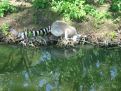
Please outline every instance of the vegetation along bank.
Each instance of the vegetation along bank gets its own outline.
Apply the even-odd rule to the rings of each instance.
[[[11,29],[17,31],[25,31],[26,29],[31,30],[36,30],[47,27],[57,20],[63,20],[67,22],[69,24],[75,27],[79,33],[82,37],[79,43],[84,44],[89,44],[101,46],[121,46],[121,1],[119,0],[51,0],[53,1],[47,0],[25,0],[20,1],[14,0],[1,0],[0,3],[0,41],[3,42],[10,43],[14,43],[14,36],[11,36],[10,31]]]

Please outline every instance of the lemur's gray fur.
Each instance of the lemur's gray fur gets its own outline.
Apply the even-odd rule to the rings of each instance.
[[[64,37],[66,39],[73,37],[75,35],[77,35],[77,32],[75,28],[69,25],[65,22],[63,21],[58,20],[54,22],[51,26],[51,33],[55,36],[60,37]]]

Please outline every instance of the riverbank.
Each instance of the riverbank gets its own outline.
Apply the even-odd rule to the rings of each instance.
[[[97,32],[92,32],[82,33],[84,34],[80,33],[81,37],[78,43],[77,41],[76,43],[72,41],[67,41],[63,40],[59,41],[61,40],[57,41],[53,40],[49,39],[51,40],[46,40],[46,44],[44,44],[40,41],[41,42],[37,41],[40,39],[38,38],[39,39],[35,38],[38,40],[32,41],[29,45],[29,42],[24,45],[23,43],[15,40],[14,42],[11,37],[7,36],[9,37],[1,37],[0,42],[0,44],[7,44],[22,45],[26,46],[37,47],[35,48],[42,46],[50,46],[54,45],[52,46],[63,47],[74,47],[78,45],[91,45],[101,47],[121,47],[121,33],[120,33],[116,31],[114,32],[110,32],[101,34],[101,32],[95,33]],[[115,32],[115,36],[114,34]]]
[[[11,0],[10,4],[17,6],[15,7],[19,7],[19,11],[16,12],[5,16],[5,17],[0,18],[0,26],[4,25],[2,24],[6,24],[8,25],[12,28],[18,31],[24,31],[26,27],[27,28],[31,29],[32,28],[39,29],[45,27],[47,27],[53,23],[54,21],[59,20],[63,20],[67,21],[70,25],[75,26],[80,35],[86,36],[86,40],[81,40],[81,42],[79,43],[86,44],[84,43],[89,44],[100,46],[108,46],[106,47],[119,46],[120,48],[121,42],[121,27],[120,29],[121,23],[119,19],[117,23],[116,20],[110,19],[106,19],[102,21],[98,22],[92,17],[90,17],[89,15],[88,20],[82,22],[76,21],[72,21],[64,19],[63,16],[62,16],[56,12],[53,11],[48,9],[41,9],[37,10],[33,8],[32,7],[30,3],[26,2],[22,2],[14,0]],[[107,10],[107,6],[103,6],[98,10]],[[3,42],[5,41],[6,42],[3,38],[5,36],[1,35],[0,37],[0,41]]]

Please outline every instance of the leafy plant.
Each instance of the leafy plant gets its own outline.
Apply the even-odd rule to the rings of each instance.
[[[15,9],[11,4],[10,6],[9,0],[1,0],[0,5],[0,17],[3,17],[6,13],[10,13],[14,11]]]
[[[32,1],[34,8],[40,9],[38,8],[44,9],[49,7],[50,5],[50,0],[34,0]]]
[[[99,5],[100,4],[104,4],[105,0],[98,0]]]
[[[85,0],[72,0],[74,1],[69,0],[55,1],[53,0],[52,5],[52,9],[63,14],[65,17],[72,19],[81,19],[86,15],[86,11],[85,13],[84,8]]]
[[[114,39],[116,36],[116,32],[112,31],[114,32],[110,32],[109,37],[110,35],[111,39]]]
[[[5,36],[8,35],[8,31],[10,26],[6,23],[4,23],[0,28],[0,29]]]
[[[96,23],[100,23],[101,22],[107,18],[110,18],[111,15],[107,12],[101,12],[96,9],[97,6],[95,6],[95,4],[89,4],[89,2],[97,3],[96,5],[98,4],[98,5],[103,4],[107,1],[105,0],[89,0],[91,1],[87,0],[33,0],[33,7],[37,8],[38,9],[44,9],[48,8],[54,11],[59,13],[65,17],[63,18],[74,20],[80,20],[78,21],[82,20],[81,21],[85,19],[85,17],[86,19],[88,15],[94,17],[94,18],[96,22]],[[111,1],[113,2],[112,4],[113,6],[113,3],[117,3],[117,1],[120,5],[120,3],[119,1],[121,0],[114,1],[116,0]],[[119,4],[118,7],[120,6]],[[118,8],[117,10],[119,10]]]
[[[100,23],[107,18],[110,18],[110,16],[108,12],[99,12],[96,8],[92,6],[87,4],[86,6],[85,4],[85,10],[87,14],[88,15],[93,16],[96,22],[96,23]]]
[[[110,9],[115,12],[117,12],[121,11],[121,0],[112,0],[112,3]]]

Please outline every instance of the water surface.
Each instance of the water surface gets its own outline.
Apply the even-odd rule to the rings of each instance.
[[[90,46],[82,46],[75,48],[67,48],[63,49],[50,47],[42,47],[38,49],[31,48],[19,47],[11,45],[0,45],[0,91],[120,91],[121,89],[121,49],[119,48],[110,49],[102,48],[98,48]]]

